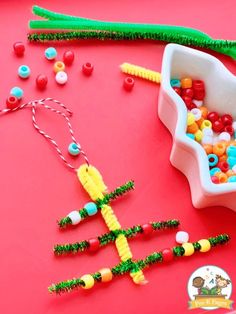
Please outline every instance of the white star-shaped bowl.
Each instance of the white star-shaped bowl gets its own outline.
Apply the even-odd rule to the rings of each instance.
[[[185,175],[189,181],[193,205],[197,208],[212,206],[224,206],[236,211],[236,183],[232,183],[216,184],[212,183],[210,175],[207,156],[201,145],[189,138],[186,134],[187,124],[187,110],[182,98],[171,88],[170,81],[171,78],[180,78],[188,76],[194,79],[200,79],[205,82],[206,92],[204,103],[210,111],[215,111],[221,114],[230,113],[236,121],[236,78],[218,59],[206,53],[180,45],[174,44],[168,44],[165,49],[162,64],[162,78],[158,104],[158,113],[160,118],[172,135],[173,139],[173,143],[170,158],[171,163]]]

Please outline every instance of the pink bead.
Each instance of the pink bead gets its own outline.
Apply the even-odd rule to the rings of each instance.
[[[88,76],[92,74],[94,66],[93,68],[93,65],[91,63],[87,62],[88,63],[83,64],[82,69],[83,73]]]
[[[43,89],[45,88],[48,82],[48,79],[46,75],[42,74],[41,74],[37,76],[36,80],[36,84],[38,88],[42,90]]]
[[[141,225],[141,226],[144,234],[147,235],[151,234],[153,231],[152,225],[149,223],[148,223]]]
[[[17,56],[23,56],[25,51],[25,47],[23,43],[21,42],[15,42],[13,46],[14,51]]]
[[[124,89],[128,91],[131,91],[132,90],[134,86],[134,82],[135,82],[133,78],[131,77],[126,77],[124,80],[123,85]]]
[[[220,181],[218,177],[216,176],[212,176],[211,179],[213,183],[218,184],[220,183]]]
[[[65,53],[63,55],[63,62],[66,63],[64,64],[68,66],[72,64],[74,60],[74,55],[73,51],[68,50],[70,51],[65,51]]]

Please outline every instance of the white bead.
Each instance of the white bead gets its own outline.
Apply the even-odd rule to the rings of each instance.
[[[236,166],[235,164],[232,168],[232,170],[235,174],[236,172]]]
[[[195,117],[195,121],[197,121],[201,118],[202,114],[200,109],[196,108],[193,108],[191,111],[191,112],[194,116]]]
[[[221,134],[220,132],[219,138],[218,136],[219,141],[230,141],[231,139],[231,135],[227,132],[222,132]]]
[[[213,135],[213,130],[210,128],[205,128],[202,130],[203,134],[203,135],[212,137]]]
[[[203,101],[201,100],[197,100],[193,99],[192,101],[198,108],[202,106],[203,105]]]
[[[236,130],[236,122],[235,120],[232,124],[233,129]]]
[[[81,220],[82,219],[80,214],[79,212],[75,210],[75,211],[70,212],[67,216],[68,217],[71,219],[72,223],[72,225],[74,225],[78,224]]]
[[[183,231],[178,231],[176,234],[176,242],[180,244],[181,244],[185,243],[189,241],[189,234],[187,232]]]
[[[201,142],[203,145],[208,144],[212,145],[213,143],[213,137],[212,136],[204,135],[203,136]]]
[[[58,71],[55,77],[56,82],[61,85],[65,84],[67,82],[68,78],[67,74],[65,74],[67,73],[63,71],[59,71],[59,73]]]

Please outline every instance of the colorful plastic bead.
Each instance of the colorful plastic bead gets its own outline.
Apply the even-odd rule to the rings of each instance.
[[[220,161],[219,163],[218,161],[217,167],[221,169],[222,172],[227,172],[229,169],[229,164],[225,161]]]
[[[202,239],[197,242],[199,243],[201,247],[200,252],[206,252],[210,250],[211,249],[211,245],[209,241],[210,240],[204,239]]]
[[[10,95],[12,95],[18,98],[19,99],[21,99],[22,98],[24,93],[23,94],[23,90],[19,87],[13,87],[10,91]]]
[[[207,155],[212,153],[213,151],[213,146],[209,144],[203,144],[203,148],[205,151]]]
[[[236,182],[236,176],[232,176],[228,178],[228,182]]]
[[[215,177],[216,175],[219,179],[220,183],[226,183],[228,180],[228,178],[226,174],[222,172],[218,172],[220,173],[215,173]]]
[[[77,225],[82,219],[80,214],[78,210],[77,212],[76,210],[71,212],[66,216],[69,217],[71,219],[72,223],[72,225]]]
[[[202,100],[198,100],[194,99],[192,101],[196,106],[198,108],[202,106],[203,105],[203,101]]]
[[[230,156],[227,158],[227,161],[229,165],[230,168],[232,169],[236,164],[236,157]]]
[[[234,134],[234,130],[232,126],[233,125],[226,125],[224,129],[224,132],[226,132],[230,134],[230,136],[233,136]]]
[[[25,47],[23,43],[24,42],[15,42],[13,46],[13,49],[16,55],[19,56],[23,56],[25,51]]]
[[[57,56],[57,51],[54,47],[50,47],[46,49],[44,53],[46,58],[46,59],[51,60],[55,59]]]
[[[196,141],[198,142],[202,141],[203,135],[203,134],[201,130],[196,130],[198,131],[194,133]]]
[[[200,109],[202,113],[202,117],[205,119],[207,119],[208,111],[207,107],[203,106],[199,107],[199,109]]]
[[[226,142],[230,141],[231,137],[229,133],[225,132],[221,132],[218,138],[219,141],[228,141]]]
[[[233,168],[229,170],[226,172],[226,174],[228,178],[232,176],[235,176],[236,174],[236,168],[234,172]]]
[[[189,234],[187,232],[183,231],[178,231],[176,234],[176,242],[180,244],[181,244],[185,243],[189,241]]]
[[[67,74],[65,73],[67,72],[61,71],[60,71],[56,73],[55,79],[58,84],[63,85],[67,82],[68,78]]]
[[[206,144],[211,145],[213,144],[213,137],[212,136],[204,135],[203,135],[201,143],[204,145]]]
[[[225,153],[226,149],[226,145],[222,142],[218,142],[220,143],[215,143],[217,144],[213,145],[213,153],[217,155],[217,156],[221,156]]]
[[[227,160],[228,156],[225,154],[223,154],[223,155],[219,157],[219,161],[222,162],[228,161]]]
[[[187,126],[192,125],[195,121],[195,117],[193,113],[189,112],[187,115]]]
[[[191,256],[194,252],[194,247],[192,243],[186,242],[188,243],[183,243],[182,246],[183,247],[185,251],[184,256]]]
[[[134,86],[134,82],[135,82],[133,78],[131,77],[126,77],[123,82],[123,86],[126,91],[130,91],[132,90]]]
[[[195,139],[195,135],[191,133],[186,133],[186,134],[190,139],[194,140]]]
[[[210,128],[204,128],[202,131],[204,136],[208,136],[213,137],[213,130]]]
[[[220,120],[222,119],[219,119],[217,120],[212,123],[212,127],[213,131],[218,132],[220,132],[224,130],[224,125],[222,121]]]
[[[29,77],[31,72],[30,68],[26,65],[21,65],[18,69],[18,73],[19,77],[23,78],[24,79],[28,78]]]
[[[65,51],[63,55],[63,61],[65,64],[65,65],[69,66],[73,63],[74,59],[74,52],[70,50],[69,51]]]
[[[71,143],[68,147],[68,151],[70,155],[75,156],[79,155],[80,153],[80,146],[79,148],[77,144],[73,142],[74,143]]]
[[[208,112],[207,119],[210,120],[212,123],[218,120],[219,118],[219,114],[216,112],[210,112],[209,114]]]
[[[143,231],[144,234],[147,235],[151,234],[153,231],[152,225],[150,223],[146,223],[146,224],[141,225],[141,227]]]
[[[59,72],[60,71],[64,71],[65,69],[65,64],[61,61],[56,61],[53,66],[53,69],[55,73]]]
[[[234,173],[235,176],[236,170],[236,166],[235,164],[232,168],[232,172]]]
[[[194,123],[188,126],[187,127],[187,132],[189,133],[196,134],[196,133],[199,129],[198,125],[195,121]]]
[[[7,98],[6,103],[6,105],[8,109],[16,109],[14,108],[18,107],[19,103],[19,101],[17,97],[12,95],[11,95]]]
[[[190,78],[185,78],[181,79],[181,87],[184,89],[193,87],[192,86],[192,79]]]
[[[108,268],[103,268],[98,271],[101,275],[101,282],[108,282],[112,280],[113,276],[112,271]]]
[[[193,98],[193,93],[194,93],[192,88],[186,88],[184,89],[183,89],[181,94],[183,95],[181,96],[187,96],[191,98]]]
[[[204,120],[202,123],[200,128],[201,128],[202,131],[204,128],[211,128],[212,126],[212,125],[211,121],[207,120]]]
[[[84,280],[85,286],[80,286],[84,289],[89,289],[93,287],[95,282],[93,277],[91,276],[93,275],[88,274],[84,275],[80,278],[83,282]]]
[[[190,110],[194,108],[189,109],[191,108],[190,107],[192,106],[192,99],[188,96],[182,96],[183,102],[184,100],[186,107]]]
[[[179,79],[171,79],[170,84],[172,87],[181,87],[181,83]]]
[[[182,92],[180,87],[173,87],[174,91],[179,95],[180,95],[180,97]]]
[[[204,82],[200,80],[194,80],[192,81],[192,85],[194,92],[194,99],[199,100],[203,100],[205,96],[205,89]]]
[[[212,176],[211,179],[214,184],[219,184],[220,182],[218,177],[216,176]]]
[[[39,74],[36,78],[36,85],[38,89],[42,90],[46,88],[48,81],[48,80],[47,76],[43,74]]]
[[[195,108],[191,110],[191,112],[194,116],[196,122],[197,121],[201,118],[202,114],[200,109],[196,108]]]
[[[85,62],[87,63],[83,64],[82,68],[82,72],[86,75],[88,76],[92,74],[94,68],[92,64],[89,62]],[[134,81],[132,78],[133,82],[134,84]]]
[[[100,246],[100,243],[98,239],[96,238],[92,238],[88,240],[89,246],[89,250],[93,252],[98,250]]]
[[[219,160],[217,155],[213,154],[210,154],[206,157],[208,157],[209,166],[212,167],[213,167],[218,163],[218,159]]]
[[[164,262],[169,262],[173,260],[174,259],[174,255],[172,250],[168,248],[164,249],[160,252],[162,253],[162,258]]]
[[[221,116],[221,119],[223,123],[225,126],[228,125],[232,125],[233,121],[233,119],[231,115],[229,114],[225,114]]]
[[[90,202],[86,204],[85,204],[84,208],[85,208],[89,216],[92,216],[96,214],[98,210],[97,205],[95,203],[91,202]]]
[[[217,174],[215,173],[220,173],[221,171],[218,167],[214,167],[216,168],[212,168],[210,171],[210,175],[212,176],[215,176]]]

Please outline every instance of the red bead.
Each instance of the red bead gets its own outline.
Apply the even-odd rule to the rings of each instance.
[[[226,115],[222,115],[221,119],[223,123],[225,126],[228,125],[232,125],[233,121],[233,119],[231,115],[229,114],[224,114]]]
[[[163,250],[162,250],[161,254],[162,252],[163,261],[166,262],[172,261],[174,257],[173,252],[171,249],[167,248]]]
[[[173,87],[174,91],[179,95],[181,96],[181,88],[179,87]]]
[[[18,107],[19,103],[19,102],[18,98],[12,95],[11,95],[7,98],[6,103],[8,109],[13,109],[17,107]]]
[[[91,63],[87,62],[88,63],[83,64],[82,69],[83,73],[88,76],[92,74],[93,70],[93,65]]]
[[[146,224],[141,225],[141,227],[143,231],[144,234],[147,235],[151,234],[153,231],[152,225],[150,223],[146,223]]]
[[[194,93],[192,88],[186,88],[182,90],[182,96],[187,96],[191,98],[193,98]]]
[[[232,136],[234,135],[234,127],[233,129],[232,125],[226,125],[224,129],[224,131],[228,133]]]
[[[74,55],[73,51],[66,51],[63,55],[63,62],[66,63],[64,64],[68,66],[72,64],[74,60]]]
[[[25,47],[23,43],[21,42],[17,42],[15,43],[14,43],[13,47],[14,51],[17,56],[23,56],[23,55],[25,51]]]
[[[225,161],[220,161],[219,163],[218,161],[217,167],[221,169],[222,172],[227,172],[229,169],[229,164]]]
[[[89,244],[89,250],[92,251],[97,251],[99,249],[100,245],[100,243],[98,239],[96,238],[92,238],[88,240]]]
[[[211,179],[213,183],[218,184],[220,183],[220,181],[218,177],[216,176],[212,176]]]
[[[191,104],[187,106],[188,111],[189,110],[191,110],[198,107],[193,103],[191,103]]]
[[[213,122],[218,120],[219,118],[219,114],[216,112],[210,112],[209,114],[208,112],[207,119],[210,120],[213,124]]]
[[[134,79],[131,77],[126,77],[124,80],[123,85],[124,89],[128,91],[131,91],[133,89],[134,85]]]
[[[36,84],[38,88],[42,90],[43,89],[45,88],[48,82],[48,79],[46,75],[42,74],[41,74],[37,76],[36,80]]]
[[[182,96],[182,98],[185,103],[187,107],[191,105],[192,103],[192,98],[188,96]]]
[[[204,82],[200,80],[193,80],[192,85],[192,86],[194,93],[194,99],[199,100],[203,100],[205,96],[205,89]]]
[[[218,120],[213,122],[212,125],[212,127],[213,131],[218,132],[219,132],[223,131],[224,127],[224,125],[222,121],[220,120],[222,119],[218,119]]]

